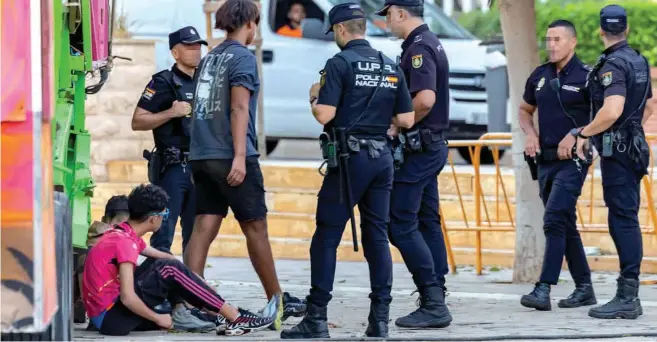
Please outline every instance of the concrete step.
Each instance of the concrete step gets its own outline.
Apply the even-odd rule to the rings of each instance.
[[[290,239],[308,242],[306,248],[310,247],[309,242],[316,228],[315,215],[271,212],[268,215],[268,223],[269,237],[277,239]],[[450,242],[453,248],[474,248],[476,244],[476,233],[472,231],[463,231],[463,222],[456,222],[447,220],[445,226],[449,233]],[[511,231],[498,231],[494,232],[481,232],[482,248],[505,249],[513,250],[515,246],[515,233]],[[599,247],[602,254],[615,254],[615,246],[609,234],[605,233],[583,232],[582,237],[585,246]],[[222,224],[219,240],[225,235],[243,235],[238,223],[230,213]],[[657,235],[652,234],[644,234],[643,243],[645,256],[657,256]],[[347,222],[341,240],[346,243],[351,243],[352,239],[350,222]],[[92,209],[92,218],[99,221],[102,216],[104,208],[95,206]],[[176,241],[181,241],[180,233],[181,229],[179,225],[176,229]],[[362,237],[358,215],[356,219],[359,238]]]
[[[317,205],[317,190],[284,188],[267,188],[266,200],[269,211],[279,213],[302,214],[315,214]],[[476,211],[474,197],[470,195],[457,195],[446,193],[441,193],[441,204],[444,217],[446,221],[459,221],[474,224],[476,219]],[[482,221],[501,222],[511,222],[511,217],[515,217],[515,205],[512,198],[508,208],[502,196],[497,199],[493,196],[488,196],[486,202],[486,206],[481,206],[481,217]],[[602,201],[594,201],[592,211],[588,199],[581,198],[579,204],[579,213],[582,217],[580,223],[591,225],[592,224],[607,225],[607,209]],[[96,187],[92,201],[92,205],[102,208],[111,196],[119,194],[128,194],[136,184],[132,183],[98,183]],[[647,208],[647,204],[644,200],[640,214],[641,224],[649,224]],[[358,216],[358,208],[356,207],[355,211]]]
[[[322,177],[317,171],[319,162],[295,162],[263,161],[262,166],[266,189],[273,189],[318,190],[322,182]],[[441,195],[459,195],[463,196],[474,195],[476,186],[474,171],[471,166],[457,166],[454,170],[448,165],[439,176],[439,190]],[[488,168],[482,172],[480,178],[480,190],[484,195],[504,198],[505,193],[508,198],[513,199],[516,192],[515,178],[511,170],[504,170],[501,175],[496,175],[493,169]],[[110,183],[142,183],[147,182],[147,167],[145,161],[112,161],[107,164],[107,169]],[[581,199],[591,201],[603,201],[603,195],[599,173],[593,178],[590,174],[583,187]],[[657,181],[653,181],[652,187],[653,199],[657,207]],[[644,192],[641,197],[645,197]]]

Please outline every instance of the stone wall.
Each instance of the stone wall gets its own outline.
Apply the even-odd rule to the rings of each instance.
[[[92,174],[96,182],[103,182],[108,180],[106,164],[112,160],[140,160],[144,149],[153,149],[152,132],[136,132],[131,129],[131,120],[134,109],[146,85],[155,71],[155,46],[153,41],[121,40],[115,40],[113,46],[113,55],[131,58],[131,61],[116,59],[114,67],[107,82],[99,93],[88,96],[86,105],[87,113],[86,126],[92,136],[91,156],[92,164]]]

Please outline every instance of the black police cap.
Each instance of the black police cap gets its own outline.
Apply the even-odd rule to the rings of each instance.
[[[608,5],[601,9],[600,14],[600,26],[604,32],[608,32],[613,34],[617,34],[625,31],[627,27],[627,14],[624,8],[618,5]]]
[[[197,30],[192,26],[187,26],[169,34],[169,46],[171,50],[176,44],[181,43],[187,45],[199,44],[208,45],[208,43],[200,37]]]
[[[398,6],[405,7],[424,6],[424,1],[422,0],[386,0],[382,9],[376,12],[377,15],[384,16],[386,15],[388,10],[390,6],[394,5]]]
[[[330,11],[329,14],[329,20],[330,26],[326,33],[333,32],[333,25],[350,20],[355,19],[360,19],[365,18],[365,14],[363,10],[359,4],[355,3],[345,3],[334,6]]]

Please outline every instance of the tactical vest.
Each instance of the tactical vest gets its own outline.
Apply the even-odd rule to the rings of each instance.
[[[190,129],[191,117],[175,117],[153,130],[154,139],[157,147],[162,150],[168,147],[175,147],[185,151],[189,150],[190,136]],[[183,82],[180,77],[170,70],[164,70],[152,76],[155,78],[159,78],[169,85],[177,101],[184,101],[191,104],[193,99],[187,99],[186,93],[194,93],[194,82]]]
[[[621,60],[625,65],[629,72],[625,75],[627,83],[625,102],[623,112],[609,130],[617,131],[620,127],[627,128],[637,124],[641,125],[647,92],[651,86],[650,79],[650,72],[647,60],[637,51],[628,47],[624,47],[614,51],[608,55],[602,55],[589,75],[590,92],[591,96],[592,115],[596,115],[602,107],[604,100],[604,89],[600,79],[598,77],[598,72],[605,63],[613,59]]]
[[[394,112],[394,105],[399,84],[400,69],[389,59],[382,54],[375,60],[362,56],[352,49],[346,49],[335,56],[345,61],[348,68],[345,86],[342,91],[342,99],[337,109],[335,118],[331,123],[331,127],[339,127],[346,128],[347,134],[359,138],[385,138]],[[381,70],[381,58],[383,58],[386,67]],[[366,105],[363,104],[363,99],[367,99]]]

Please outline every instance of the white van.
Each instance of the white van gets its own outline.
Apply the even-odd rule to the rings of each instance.
[[[321,127],[310,114],[308,100],[308,90],[313,83],[319,81],[319,73],[327,60],[339,51],[331,36],[323,34],[328,26],[327,14],[332,7],[347,0],[261,0],[262,9],[263,65],[262,81],[264,94],[264,114],[268,153],[273,150],[281,139],[287,138],[300,139],[316,139],[321,131]],[[450,68],[450,128],[447,134],[449,140],[476,139],[487,131],[487,111],[484,60],[486,56],[486,50],[475,37],[431,3],[425,1],[425,20],[432,31],[438,35],[448,56]],[[172,16],[181,19],[165,28],[166,22],[158,21],[156,34],[155,23],[150,27],[142,24],[142,33],[148,32],[149,36],[159,35],[165,39],[167,33],[186,25],[193,25],[203,32],[206,25],[202,10],[203,0],[171,1],[171,6],[156,3],[160,1],[153,1],[153,10],[140,8],[140,12],[148,14],[152,19],[155,12],[169,11]],[[392,39],[388,32],[379,27],[385,27],[385,18],[375,15],[375,11],[383,7],[384,0],[361,0],[360,3],[368,15],[367,38],[373,46],[394,60],[401,52],[401,40]],[[288,10],[293,2],[301,2],[305,7],[307,19],[303,23],[303,38],[292,38],[276,34],[277,29],[285,24]],[[157,70],[169,68],[173,62],[168,51],[168,45],[163,41],[158,48]],[[223,33],[215,29],[214,37],[220,37]],[[131,30],[134,36],[140,36],[140,30]],[[144,6],[151,1],[146,1],[139,5]],[[469,154],[466,149],[460,154]]]

